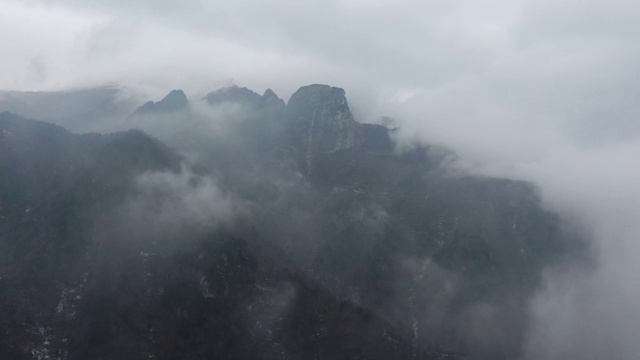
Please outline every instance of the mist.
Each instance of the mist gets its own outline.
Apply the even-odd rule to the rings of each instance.
[[[640,169],[637,158],[640,153],[640,83],[638,79],[640,59],[640,4],[634,1],[447,1],[334,1],[299,3],[285,0],[266,5],[243,1],[222,3],[213,1],[151,2],[3,0],[0,4],[0,38],[8,47],[0,62],[0,88],[10,90],[64,90],[116,84],[135,89],[156,100],[173,88],[183,88],[192,100],[218,87],[236,83],[259,92],[271,87],[285,101],[301,84],[324,83],[345,88],[357,121],[374,123],[379,115],[392,116],[398,125],[398,149],[409,149],[416,145],[433,144],[454,150],[459,157],[452,166],[478,176],[494,176],[533,182],[541,194],[545,208],[560,214],[564,221],[579,229],[593,256],[593,264],[559,263],[544,270],[543,283],[527,303],[532,320],[522,347],[522,359],[629,359],[640,354],[637,338],[640,331],[638,264],[640,229]],[[162,186],[181,194],[189,188],[179,213],[189,218],[195,205],[196,216],[230,217],[235,203],[208,180],[192,189],[187,186],[191,174],[149,174],[139,178],[140,185],[152,190]],[[241,108],[206,108],[195,102],[191,110],[196,119],[209,119],[208,128],[232,144],[242,145],[222,119],[247,116]],[[363,217],[373,238],[387,216],[375,204],[352,212]],[[316,226],[301,213],[292,223],[271,225],[290,229],[290,239],[307,230],[315,234]],[[305,189],[304,180],[273,179],[271,185],[310,197],[317,196]],[[176,132],[171,125],[139,122],[135,125],[160,137],[170,138]],[[420,273],[423,259],[399,259],[408,274]],[[436,280],[421,291],[435,289],[436,295],[446,300],[447,287]],[[472,319],[492,318],[491,306],[474,308]],[[282,240],[296,253],[317,251],[308,246]],[[290,205],[284,200],[273,207],[281,210]],[[472,328],[485,326],[463,319]],[[114,128],[129,127],[125,121]],[[469,330],[475,337],[481,330]]]

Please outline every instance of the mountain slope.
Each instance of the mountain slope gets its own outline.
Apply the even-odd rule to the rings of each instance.
[[[188,105],[188,101],[185,93],[181,90],[173,90],[161,100],[157,102],[149,101],[144,104],[135,111],[136,114],[153,114],[170,113],[175,112],[186,109]]]
[[[200,196],[211,191],[208,171],[184,165],[184,160],[160,142],[138,131],[105,135],[72,135],[60,127],[1,113],[0,126],[0,308],[1,352],[13,359],[42,358],[65,359],[87,358],[98,359],[178,358],[196,359],[220,356],[241,359],[331,359],[340,358],[401,359],[413,357],[431,360],[453,355],[441,352],[426,353],[405,342],[394,328],[370,312],[332,295],[298,269],[279,248],[255,231],[250,218],[216,224],[175,218],[194,206],[181,201],[193,191]],[[175,194],[176,184],[184,177],[187,191]],[[224,194],[215,195],[222,202]]]
[[[135,92],[122,87],[110,86],[64,91],[25,92],[15,91],[0,91],[0,112],[12,112],[26,118],[38,119],[54,123],[76,132],[107,131],[114,129],[114,124],[123,120],[140,105]]]
[[[262,96],[246,88],[222,88],[179,111],[132,116],[127,124],[149,132],[203,166],[188,165],[159,142],[135,131],[106,136],[91,135],[73,136],[61,130],[43,130],[40,138],[27,131],[12,151],[4,151],[7,183],[21,191],[7,191],[0,200],[22,205],[7,205],[12,214],[2,231],[12,231],[18,242],[4,242],[13,265],[51,263],[42,277],[48,286],[31,290],[58,300],[77,290],[85,277],[101,300],[86,308],[77,321],[105,314],[89,323],[65,323],[66,329],[114,329],[87,339],[69,330],[81,343],[101,341],[96,346],[109,354],[120,349],[125,355],[144,348],[174,354],[185,351],[196,358],[215,349],[225,349],[241,358],[280,353],[292,358],[322,354],[328,357],[356,358],[349,344],[364,343],[368,337],[382,348],[362,347],[363,354],[384,353],[391,358],[415,353],[430,356],[467,353],[477,359],[517,359],[529,324],[528,301],[540,283],[544,268],[567,260],[584,261],[588,256],[584,245],[557,215],[543,210],[536,190],[528,183],[469,175],[450,166],[456,158],[451,151],[427,145],[400,152],[394,149],[393,131],[383,126],[358,122],[350,111],[345,92],[339,88],[316,84],[300,88],[286,104],[269,89]],[[53,204],[39,212],[43,228],[34,227],[25,209],[29,194]],[[264,317],[272,326],[247,327],[246,317],[258,308],[280,315],[280,308],[291,309],[286,317]],[[60,270],[52,259],[82,259],[75,270]],[[214,314],[221,307],[230,316],[219,325]],[[116,329],[125,329],[132,342],[126,348]],[[47,274],[69,274],[69,280],[52,282]],[[227,339],[208,347],[200,337]],[[156,279],[174,279],[176,292],[167,292],[167,283]],[[93,357],[78,343],[74,351],[82,357]],[[205,263],[218,264],[224,272],[212,272]],[[211,301],[178,294],[197,292]],[[11,299],[22,280],[12,280]],[[344,343],[330,336],[343,332]],[[363,329],[362,336],[350,331],[356,326]],[[77,313],[82,307],[78,303],[69,311]],[[57,247],[59,256],[46,257]],[[236,295],[220,297],[227,289]],[[246,279],[230,284],[225,279]],[[227,267],[234,255],[235,267]],[[130,302],[122,292],[137,300]]]

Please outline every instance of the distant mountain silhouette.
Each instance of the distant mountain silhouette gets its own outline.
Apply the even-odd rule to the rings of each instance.
[[[0,91],[0,112],[11,112],[27,118],[32,118],[55,123],[76,132],[106,131],[113,128],[113,123],[125,118],[134,111],[139,104],[137,97],[129,91],[117,86],[106,86],[86,89],[59,91],[27,92],[15,91]]]
[[[185,94],[182,90],[173,90],[168,94],[161,100],[157,102],[149,101],[140,107],[134,112],[137,114],[155,114],[170,113],[178,111],[183,110],[187,107],[189,103],[187,98]]]

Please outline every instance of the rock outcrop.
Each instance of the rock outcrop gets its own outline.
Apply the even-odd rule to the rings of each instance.
[[[370,124],[363,124],[356,121],[350,109],[343,89],[324,85],[315,84],[300,88],[292,96],[288,103],[286,112],[287,124],[293,145],[297,152],[299,157],[304,159],[303,166],[308,173],[311,171],[312,161],[315,155],[337,152],[350,149],[372,151],[391,151],[393,146],[386,127]]]
[[[303,150],[310,156],[317,153],[331,153],[339,150],[352,148],[361,146],[364,139],[359,124],[354,119],[347,102],[344,89],[315,84],[303,87],[294,93],[289,101],[287,108],[287,120],[300,139],[298,139]]]

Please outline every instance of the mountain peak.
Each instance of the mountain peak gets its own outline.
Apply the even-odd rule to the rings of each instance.
[[[274,91],[269,88],[264,92],[264,93],[262,96],[263,101],[267,102],[268,101],[276,101],[281,99],[276,95]]]
[[[362,142],[360,124],[355,121],[347,103],[344,89],[333,87],[325,85],[315,84],[299,88],[290,98],[286,111],[286,117],[289,124],[292,139],[300,157],[299,162],[309,175],[311,171],[311,163],[314,156],[321,153],[331,153],[360,146]]]
[[[323,118],[327,119],[331,118],[338,121],[346,124],[355,123],[347,102],[344,89],[320,84],[314,84],[299,88],[291,97],[288,104],[288,112],[292,121],[300,121],[313,120],[313,116],[317,111],[321,110]]]
[[[242,105],[247,105],[255,108],[262,101],[262,97],[255,92],[245,87],[239,87],[235,85],[230,86],[218,89],[207,94],[204,98],[210,105],[220,104],[226,102],[236,103]]]
[[[269,108],[279,113],[284,113],[286,106],[284,100],[278,97],[271,89],[267,89],[262,96],[261,103],[262,108]]]
[[[169,113],[178,111],[182,110],[188,106],[188,100],[185,93],[181,90],[171,90],[163,99],[157,102],[149,101],[136,110],[136,113],[141,114],[148,114]]]
[[[322,84],[312,84],[306,86],[300,87],[291,97],[290,101],[299,101],[302,99],[306,101],[321,102],[325,102],[329,101],[335,104],[347,105],[346,106],[348,110],[345,89],[340,88]]]
[[[186,102],[187,100],[186,94],[180,89],[177,89],[170,91],[168,95],[164,97],[162,101],[161,99],[161,102],[172,101],[172,100],[177,101]]]

